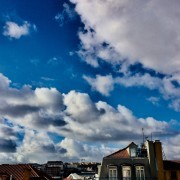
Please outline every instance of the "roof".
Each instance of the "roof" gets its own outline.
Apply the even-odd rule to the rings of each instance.
[[[0,165],[0,175],[1,173],[4,174],[8,174],[9,176],[12,175],[12,178],[15,179],[19,180],[23,180],[23,178],[25,174],[25,170],[30,170],[30,177],[31,179],[41,177],[43,179],[45,179],[45,177],[48,177],[47,179],[51,179],[50,178],[43,173],[36,169],[32,167],[28,164],[4,164]]]
[[[130,156],[127,149],[131,146],[133,145],[138,146],[133,142],[131,142],[128,146],[113,153],[105,157],[106,158],[130,158]]]
[[[63,164],[63,162],[61,161],[48,161],[47,164]]]
[[[163,165],[165,170],[180,170],[180,161],[170,160],[163,160]]]
[[[73,179],[79,180],[83,180],[85,178],[75,173],[72,173],[65,179],[70,180],[75,180]]]

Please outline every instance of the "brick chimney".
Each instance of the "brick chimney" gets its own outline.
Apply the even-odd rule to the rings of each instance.
[[[162,146],[160,141],[158,140],[157,139],[154,143],[154,147],[156,160],[156,164],[157,170],[158,180],[162,180],[165,179],[164,176],[163,160],[162,153]]]
[[[30,168],[26,168],[25,167],[24,172],[23,180],[30,180],[30,176],[31,170]]]
[[[152,180],[157,180],[157,173],[156,164],[156,160],[154,146],[154,142],[152,141],[148,141],[150,140],[146,141],[146,145],[147,149],[148,157],[150,167],[151,175]]]
[[[5,180],[9,178],[9,175],[5,174],[4,174],[0,176],[0,179]]]

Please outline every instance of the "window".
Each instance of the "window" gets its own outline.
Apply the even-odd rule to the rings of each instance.
[[[136,148],[131,148],[130,151],[131,157],[136,157]]]
[[[110,167],[109,168],[109,180],[116,180],[117,178],[117,167],[116,166],[112,166]]]
[[[123,180],[131,180],[131,167],[129,166],[123,166],[122,169]]]
[[[136,180],[145,180],[144,166],[136,166]]]

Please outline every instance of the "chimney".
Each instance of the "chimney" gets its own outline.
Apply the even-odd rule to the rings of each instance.
[[[151,141],[147,140],[145,143],[146,148],[147,146],[147,151],[149,163],[150,167],[151,177],[152,180],[157,180],[157,174],[156,165],[155,156],[155,152],[154,148],[153,141]]]
[[[6,174],[3,175],[2,176],[1,174],[0,179],[4,180],[8,179],[9,176]]]
[[[164,178],[164,170],[163,165],[162,150],[162,146],[160,141],[158,140],[157,139],[154,143],[154,147],[156,160],[156,166],[157,170],[158,180],[163,180]]]
[[[30,180],[30,176],[31,170],[30,168],[26,168],[25,167],[24,172],[23,180]]]

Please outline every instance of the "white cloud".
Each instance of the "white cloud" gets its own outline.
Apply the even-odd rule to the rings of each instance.
[[[64,124],[65,122],[63,121],[62,114],[62,109],[64,109],[63,100],[61,93],[54,88],[37,88],[33,91],[30,86],[25,86],[21,89],[12,88],[10,87],[10,83],[11,81],[7,78],[0,74],[0,81],[1,83],[0,87],[1,91],[0,98],[0,103],[3,104],[0,108],[1,118],[6,118],[11,120],[15,123],[19,124],[26,127],[30,127],[36,129],[50,128],[52,126],[60,126]]]
[[[147,73],[143,74],[143,75],[138,73],[132,76],[130,72],[128,72],[125,67],[124,73],[125,72],[124,76],[112,78],[112,76],[110,75],[103,76],[97,74],[95,78],[92,78],[87,76],[83,76],[86,81],[91,85],[92,89],[97,91],[102,94],[106,96],[108,96],[113,89],[115,84],[119,85],[123,85],[125,87],[145,87],[151,90],[158,90],[162,97],[166,100],[170,101],[168,106],[172,108],[176,111],[180,111],[180,89],[179,85],[180,83],[177,75],[176,74],[172,76],[166,76],[162,78],[156,77],[154,77]],[[157,105],[159,99],[152,97],[151,96],[148,100]]]
[[[110,154],[114,148],[109,148],[111,147],[106,146],[103,144],[97,146],[95,145],[89,145],[73,139],[66,138],[60,142],[59,145],[60,146],[66,149],[67,149],[67,154],[66,152],[65,157],[71,160],[78,161],[81,159],[83,159],[88,162],[88,161],[101,162],[104,155]]]
[[[14,157],[15,161],[20,162],[27,162],[25,163],[32,162],[37,162],[37,160],[42,163],[44,163],[50,158],[56,159],[52,155],[57,153],[54,143],[52,141],[45,132],[38,132],[31,130],[27,129],[26,128],[25,133],[23,140],[21,144],[17,149],[17,151],[14,155]]]
[[[169,107],[173,109],[178,112],[180,112],[180,98],[178,99],[174,99],[169,105]]]
[[[55,14],[57,15],[53,18],[59,23],[59,26],[63,26],[65,22],[67,23],[69,21],[74,19],[76,15],[76,14],[73,8],[72,7],[71,8],[69,4],[65,3],[63,5],[63,9],[61,13]]]
[[[100,112],[97,109],[95,105],[92,101],[88,95],[89,94],[83,93],[79,93],[75,91],[70,91],[68,94],[64,95],[64,105],[66,106],[66,110],[65,111],[67,114],[68,115],[72,116],[77,123],[82,123],[91,122],[96,120],[96,118]],[[80,126],[78,127],[77,125],[77,128],[81,128]]]
[[[62,95],[56,88],[37,88],[33,91],[30,86],[25,86],[21,89],[12,88],[10,85],[11,81],[0,73],[0,88],[1,92],[0,97],[0,101],[1,105],[0,110],[0,118],[1,122],[0,129],[0,144],[1,162],[36,162],[43,162],[49,159],[57,159],[58,156],[61,159],[76,159],[82,157],[89,160],[101,158],[103,154],[109,154],[111,147],[107,144],[110,143],[122,144],[128,141],[134,141],[140,144],[141,138],[141,128],[146,129],[146,135],[149,135],[153,132],[160,132],[162,137],[169,137],[169,132],[174,132],[171,129],[172,123],[157,120],[152,117],[142,118],[135,117],[132,111],[126,107],[119,104],[117,108],[115,108],[105,102],[99,101],[95,103],[91,99],[88,94],[74,91]],[[55,133],[66,138],[58,143],[54,143],[48,135],[49,131]],[[172,138],[176,135],[171,135]],[[21,138],[24,140],[21,142]],[[82,153],[80,154],[80,149]]]
[[[59,64],[61,61],[62,63],[62,58],[60,57],[52,57],[54,58],[50,58],[47,63],[49,65],[55,66]]]
[[[97,91],[107,96],[113,88],[113,84],[119,84],[128,87],[142,86],[154,90],[158,90],[165,100],[171,101],[169,107],[170,107],[177,111],[180,111],[179,107],[180,90],[179,86],[180,82],[180,50],[180,43],[179,39],[180,35],[180,26],[178,22],[180,18],[178,6],[180,5],[179,1],[176,0],[172,3],[167,0],[163,1],[162,0],[156,1],[154,0],[150,1],[136,0],[132,2],[128,0],[126,1],[110,0],[105,1],[71,0],[75,7],[76,12],[80,15],[81,20],[84,25],[84,29],[79,31],[79,37],[81,41],[81,47],[79,51],[80,57],[93,67],[99,67],[100,63],[99,62],[103,60],[114,65],[120,64],[121,68],[119,72],[123,73],[123,76],[110,81],[104,81],[104,83],[98,83],[100,79],[105,79],[106,76],[101,76],[99,75],[94,78],[85,76],[86,81],[91,85],[92,89]],[[161,78],[152,76],[147,73],[143,75],[139,74],[131,75],[128,71],[129,66],[138,62],[142,64],[144,68],[151,69],[157,72],[163,73],[165,76]]]
[[[147,133],[149,134],[153,131],[158,131],[160,128],[164,134],[168,127],[168,123],[150,118],[143,119],[141,118],[136,118],[130,110],[120,104],[116,109],[104,102],[98,102],[95,104],[90,100],[87,94],[78,93],[73,91],[65,95],[65,104],[67,108],[66,111],[69,117],[65,120],[69,123],[67,123],[62,131],[61,131],[64,136],[81,140],[101,141],[123,141],[129,139],[135,139],[141,136],[141,128],[146,126],[148,130]]]
[[[41,77],[42,80],[47,81],[54,81],[56,80],[48,77]]]
[[[21,25],[19,25],[16,23],[11,21],[7,21],[4,27],[3,35],[8,37],[11,38],[19,39],[20,38],[23,36],[26,36],[30,34],[31,30],[36,31],[37,31],[37,29],[35,25],[32,25],[26,21],[23,21],[25,22]]]
[[[136,0],[132,2],[128,0],[124,1],[113,0],[107,1],[98,1],[94,0],[90,1],[86,0],[71,0],[72,3],[76,4],[76,10],[85,26],[87,33],[80,32],[80,37],[84,51],[85,57],[90,57],[94,52],[96,56],[102,57],[111,63],[120,62],[124,59],[128,59],[129,63],[133,63],[138,62],[142,63],[145,67],[153,69],[166,74],[171,73],[179,72],[180,66],[179,60],[180,56],[179,50],[180,46],[179,40],[180,30],[179,19],[180,19],[178,6],[180,5],[178,0],[176,0],[172,3],[167,0],[163,1],[150,1]],[[110,45],[104,50],[106,55],[99,55],[102,48],[101,44],[105,42]],[[112,58],[111,54],[109,53],[108,48],[112,48],[116,52],[116,56]],[[97,58],[92,58],[97,65]],[[90,29],[94,29],[93,33]]]
[[[64,11],[70,19],[73,19],[75,16],[76,15],[74,9],[70,7],[70,5],[66,3],[63,4],[64,10]]]
[[[92,89],[97,91],[106,96],[110,95],[109,94],[113,89],[114,85],[114,81],[111,75],[104,76],[96,75],[96,78],[91,78],[87,76],[83,76],[84,79],[91,85]]]
[[[142,86],[147,87],[151,89],[155,89],[158,88],[159,84],[161,81],[160,79],[151,77],[149,74],[142,75],[138,74],[134,76],[127,76],[115,78],[112,77],[112,75],[104,75],[106,76],[96,75],[95,79],[87,76],[83,76],[83,78],[89,83],[92,88],[92,90],[95,90],[102,94],[106,96],[110,95],[110,92],[114,89],[114,85],[116,84],[120,84],[126,87],[138,86]]]
[[[180,152],[180,145],[179,141],[180,137],[180,134],[177,134],[176,136],[165,140],[163,143],[163,149],[165,153],[166,158],[169,159],[176,159],[174,160],[180,159],[180,154],[177,152]],[[169,150],[170,149],[172,150]]]
[[[153,89],[158,89],[161,85],[162,83],[160,78],[152,77],[151,75],[147,74],[142,75],[138,74],[137,74],[133,76],[125,76],[121,78],[116,78],[116,80],[115,80],[117,84],[120,84],[126,87],[139,86],[147,87],[148,88],[152,90]]]
[[[159,105],[159,100],[161,100],[157,97],[150,96],[152,97],[147,98],[148,101],[157,106]]]

